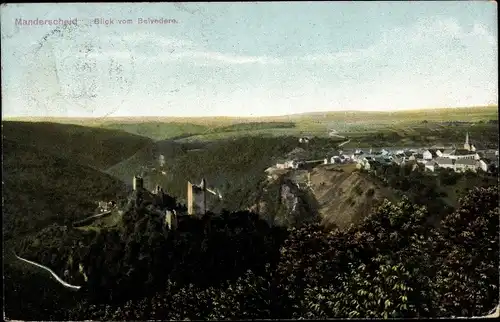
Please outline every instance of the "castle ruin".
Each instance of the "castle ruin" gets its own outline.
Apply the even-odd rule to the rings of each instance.
[[[133,190],[136,191],[139,189],[143,189],[144,183],[144,181],[143,177],[139,176],[134,176],[133,179]]]
[[[166,210],[165,213],[165,223],[168,227],[171,230],[175,230],[177,227],[178,223],[177,214],[175,210]]]
[[[204,215],[206,212],[206,196],[207,188],[205,179],[202,179],[200,185],[195,185],[188,181],[187,186],[187,191],[188,215]]]

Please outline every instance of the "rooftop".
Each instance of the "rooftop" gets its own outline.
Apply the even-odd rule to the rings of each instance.
[[[453,164],[453,160],[448,158],[436,158],[435,161],[437,164],[442,165],[451,165]]]
[[[477,164],[477,162],[476,160],[468,159],[458,159],[457,161],[456,159],[455,165],[468,165],[473,166]]]

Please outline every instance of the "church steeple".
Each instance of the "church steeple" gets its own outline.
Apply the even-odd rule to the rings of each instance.
[[[466,134],[466,137],[464,145],[464,149],[469,150],[470,150],[469,137],[468,131]]]

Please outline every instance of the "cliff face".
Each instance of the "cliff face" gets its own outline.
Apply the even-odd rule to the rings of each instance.
[[[277,181],[267,183],[263,190],[261,195],[255,204],[250,210],[259,214],[271,224],[281,226],[296,226],[308,222],[314,222],[319,221],[318,212],[315,206],[316,202],[309,192],[299,189],[294,182],[284,177],[280,177]]]
[[[322,224],[326,226],[336,226],[340,228],[347,228],[351,223],[356,224],[366,216],[386,198],[394,202],[396,198],[390,189],[378,186],[364,174],[359,172],[353,171],[354,168],[333,166],[321,166],[314,168],[310,175],[311,181],[311,191],[318,203],[318,209]]]
[[[285,226],[295,226],[305,222],[319,222],[329,228],[337,227],[342,229],[348,227],[351,223],[356,224],[387,198],[394,202],[396,198],[390,189],[379,186],[362,173],[354,171],[354,165],[341,166],[335,165],[322,165],[313,169],[310,173],[310,186],[307,188],[308,175],[303,171],[289,171],[282,174],[276,179],[271,180],[265,184],[261,196],[250,210],[259,214],[273,224]]]

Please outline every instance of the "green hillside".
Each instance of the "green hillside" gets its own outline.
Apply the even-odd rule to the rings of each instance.
[[[131,156],[138,150],[151,141],[151,139],[117,130],[103,129],[69,124],[3,121],[2,124],[2,130],[3,138],[20,144],[32,146],[41,151],[57,155],[59,158],[63,158],[79,164],[90,166],[99,169],[105,169]]]
[[[207,124],[200,124],[181,122],[171,122],[145,121],[143,122],[104,123],[100,126],[104,128],[117,129],[143,136],[156,140],[177,139],[200,136],[207,136],[207,140],[213,136],[214,138],[225,137],[230,137],[238,135],[244,135],[248,132],[252,132],[256,131],[273,133],[280,130],[294,128],[296,123],[288,122],[248,122],[231,124],[227,125],[226,122],[216,123],[211,122]]]
[[[147,122],[143,123],[116,123],[104,124],[103,127],[105,128],[122,130],[130,133],[150,138],[156,140],[161,140],[178,137],[194,135],[204,133],[208,130],[207,126],[189,123],[181,123],[169,122],[165,123],[161,122]]]
[[[75,220],[88,216],[96,207],[95,201],[105,199],[116,198],[117,194],[124,193],[125,185],[118,180],[106,174],[87,166],[81,165],[29,145],[24,145],[4,138],[3,145],[3,233],[5,239],[36,231],[53,223],[65,225]]]

